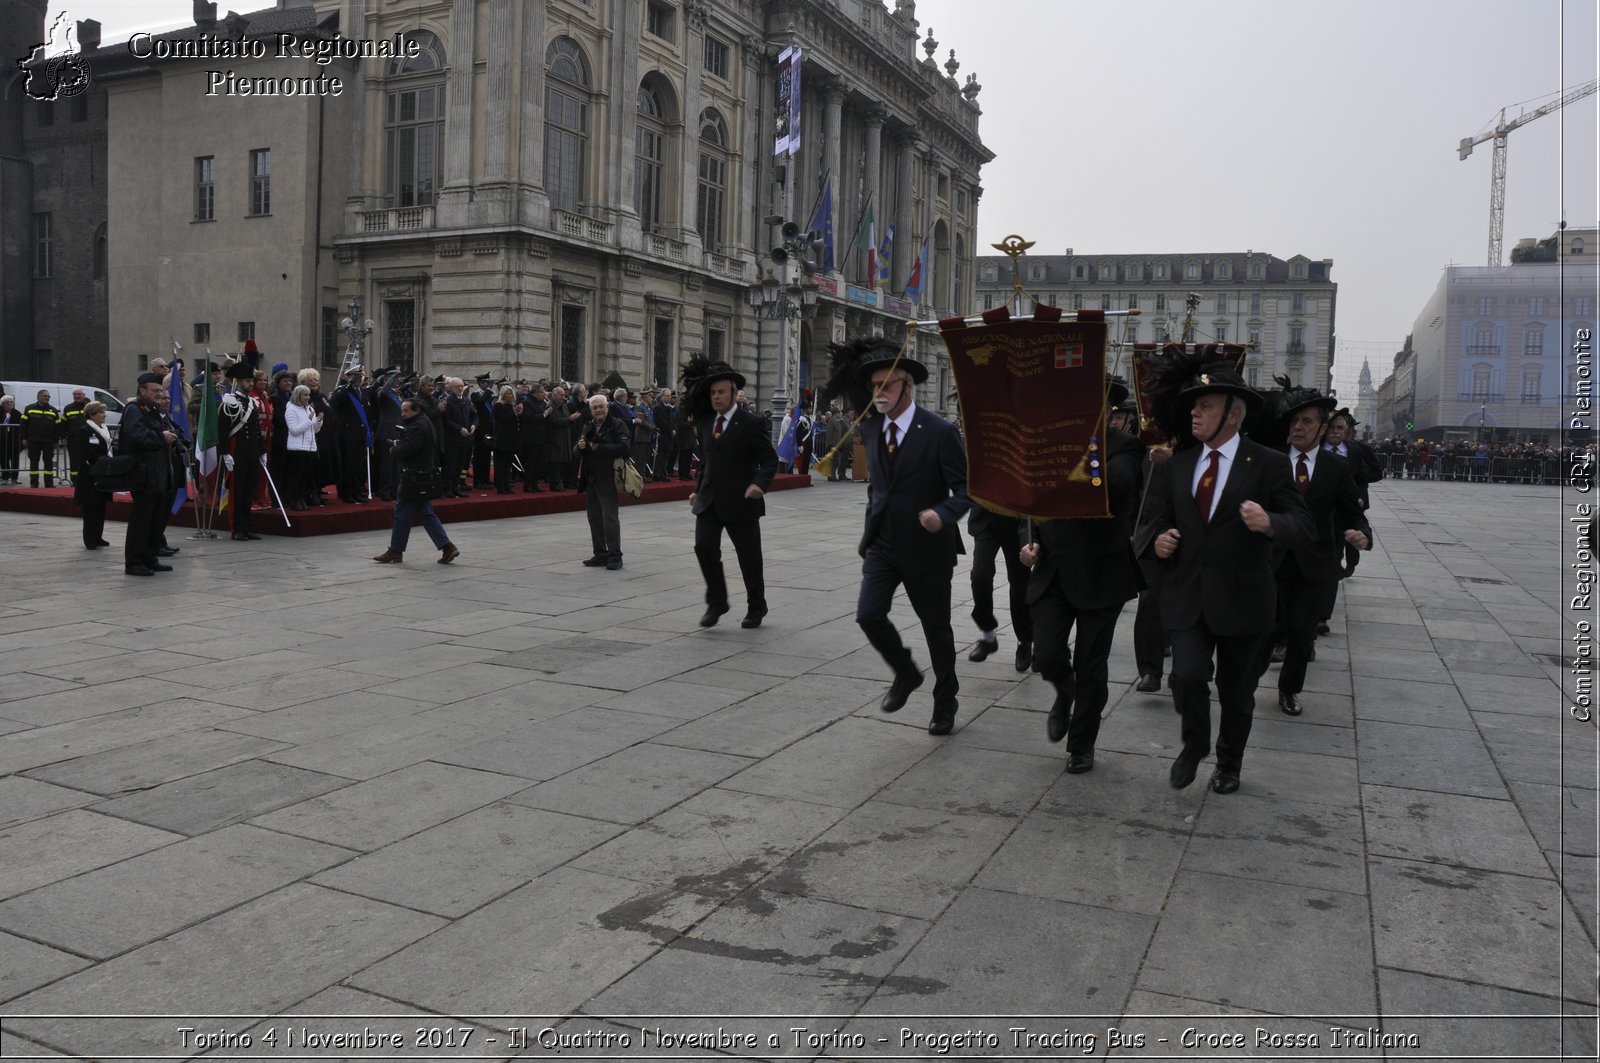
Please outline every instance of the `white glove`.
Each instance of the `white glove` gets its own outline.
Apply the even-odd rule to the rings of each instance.
[[[268,458],[266,454],[262,454],[258,459],[261,466],[264,468],[268,468]]]
[[[223,462],[225,467],[228,472],[233,472],[235,465],[234,459],[232,455],[223,455]]]

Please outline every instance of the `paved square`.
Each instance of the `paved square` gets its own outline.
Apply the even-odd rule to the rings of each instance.
[[[927,688],[893,718],[876,711],[889,675],[853,624],[863,485],[825,483],[771,497],[764,528],[771,613],[761,628],[697,627],[703,594],[684,505],[629,506],[622,514],[626,569],[587,570],[588,531],[581,513],[456,526],[459,562],[373,566],[383,534],[239,544],[184,540],[173,574],[127,580],[115,551],[84,553],[72,521],[0,515],[0,563],[28,583],[0,611],[0,1055],[184,1057],[176,1015],[239,1038],[320,1013],[323,1030],[459,1027],[476,1039],[434,1055],[536,1055],[535,1032],[634,1038],[609,1056],[940,1056],[938,1036],[995,1034],[946,1053],[1004,1057],[1214,1055],[1178,1044],[1183,1032],[1315,1036],[1324,1056],[1375,1056],[1332,1031],[1407,1034],[1389,1056],[1594,1055],[1596,1018],[1596,727],[1569,718],[1558,684],[1572,663],[1560,494],[1548,487],[1383,481],[1372,489],[1377,546],[1346,584],[1307,680],[1304,718],[1278,714],[1267,674],[1238,796],[1167,786],[1178,735],[1169,695],[1132,692],[1131,604],[1119,625],[1095,771],[1072,777],[1042,732],[1053,694],[1037,675],[1015,673],[1009,624],[997,656],[972,664],[966,562],[954,576],[961,707],[953,737],[929,737]],[[349,1057],[279,1044],[207,1056]],[[928,653],[903,597],[892,614],[922,665]],[[758,1048],[700,1047],[717,1021]],[[1234,1056],[1313,1054],[1245,1044]],[[1096,1043],[1048,1046],[1066,1028]],[[792,1043],[794,1024],[834,1038]]]

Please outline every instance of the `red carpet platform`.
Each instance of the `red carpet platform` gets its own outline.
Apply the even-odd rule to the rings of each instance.
[[[282,514],[276,510],[254,510],[254,526],[259,534],[301,537],[362,531],[386,530],[392,526],[393,506],[378,499],[361,506],[329,501],[326,506],[301,512],[289,511],[291,526],[285,528]],[[583,512],[586,508],[585,495],[574,491],[525,493],[520,490],[510,496],[474,490],[468,498],[436,500],[433,508],[444,524],[568,512]],[[7,488],[0,491],[0,512],[13,512],[80,519],[82,510],[72,503],[71,488]],[[620,496],[623,507],[662,502],[683,502],[693,489],[690,482],[673,480],[663,483],[646,483],[641,499]],[[107,509],[107,520],[125,521],[132,506],[128,494],[115,495]],[[772,491],[810,487],[810,475],[780,474],[773,481]],[[186,504],[170,523],[182,527],[194,527],[194,509]],[[217,521],[218,529],[230,528],[226,510]]]

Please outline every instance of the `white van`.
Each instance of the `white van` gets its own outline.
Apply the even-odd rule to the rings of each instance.
[[[59,412],[73,401],[73,392],[81,388],[90,401],[99,401],[107,406],[107,427],[118,425],[125,402],[103,389],[88,385],[60,383],[4,380],[5,393],[15,397],[16,408],[19,413],[37,401],[38,391],[43,390],[50,392],[50,403]]]

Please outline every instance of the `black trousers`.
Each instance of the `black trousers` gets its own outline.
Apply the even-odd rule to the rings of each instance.
[[[1164,660],[1167,643],[1167,636],[1161,621],[1159,601],[1164,575],[1163,567],[1155,561],[1141,560],[1139,564],[1147,586],[1139,595],[1134,628],[1134,646],[1137,672],[1140,676],[1153,675],[1159,679],[1164,673]]]
[[[471,456],[474,486],[481,488],[487,486],[491,479],[491,446],[480,438],[475,438],[472,443],[471,450]]]
[[[345,438],[340,441],[339,457],[340,461],[338,487],[339,494],[346,497],[363,498],[367,492],[367,468],[368,452],[364,437],[357,438]]]
[[[621,561],[622,555],[620,544],[620,524],[617,495],[614,486],[604,489],[591,485],[586,488],[587,504],[587,514],[595,557],[605,557],[611,561]]]
[[[682,447],[677,451],[678,475],[680,480],[687,480],[691,478],[694,453],[693,447]]]
[[[514,451],[500,450],[494,450],[493,455],[494,464],[493,471],[494,485],[497,491],[503,493],[510,493],[512,484]]]
[[[1278,680],[1279,693],[1296,694],[1302,692],[1309,658],[1316,638],[1316,626],[1331,595],[1337,593],[1337,580],[1308,580],[1290,557],[1276,571],[1278,630],[1274,636],[1287,647]]]
[[[39,487],[39,475],[41,460],[43,464],[44,486],[51,487],[54,483],[54,468],[56,449],[56,443],[37,443],[30,441],[27,445],[29,461],[30,487]]]
[[[1032,606],[1035,660],[1042,676],[1056,688],[1058,696],[1073,703],[1066,739],[1068,753],[1093,753],[1102,713],[1108,700],[1108,664],[1120,607],[1081,610],[1074,607],[1055,581]],[[1075,648],[1068,647],[1076,626]]]
[[[669,473],[677,461],[677,449],[674,437],[670,435],[665,435],[658,438],[655,461],[653,467],[654,479],[657,483],[667,481]]]
[[[235,458],[229,505],[232,521],[232,530],[236,532],[253,530],[252,508],[256,497],[260,476],[259,458],[243,453]]]
[[[85,546],[97,546],[103,537],[107,502],[111,496],[96,490],[89,490],[83,496],[85,500],[81,503],[83,520],[82,533]]]
[[[695,553],[706,584],[705,600],[708,606],[725,608],[728,604],[728,592],[721,556],[721,535],[725,529],[734,548],[746,590],[748,611],[753,614],[767,612],[764,590],[764,578],[759,519],[725,524],[716,515],[713,509],[697,515],[695,533]]]
[[[954,568],[930,573],[918,570],[908,571],[899,566],[894,549],[881,544],[872,544],[866,553],[856,615],[857,622],[870,643],[880,654],[897,676],[908,675],[916,670],[914,660],[888,616],[895,592],[903,582],[914,611],[922,624],[936,678],[933,694],[936,706],[953,700],[960,689],[955,670],[955,646],[951,623],[951,582]]]
[[[1214,656],[1216,688],[1220,717],[1216,743],[1217,770],[1238,773],[1253,721],[1255,689],[1267,662],[1268,633],[1222,636],[1214,635],[1203,621],[1193,627],[1168,630],[1173,653],[1170,682],[1175,706],[1182,719],[1181,735],[1185,749],[1201,756],[1210,751],[1210,706]]]
[[[995,560],[997,552],[1004,558],[1009,595],[1009,612],[1017,639],[1022,645],[1034,641],[1034,622],[1025,600],[1030,571],[1019,559],[1020,545],[1015,536],[1003,533],[997,536],[986,530],[975,536],[972,552],[971,585],[973,597],[972,619],[981,632],[995,631],[999,625],[994,612],[994,580],[997,570]]]
[[[142,565],[158,559],[157,551],[161,544],[162,529],[165,523],[165,503],[169,497],[165,492],[147,491],[132,492],[132,508],[127,522],[124,553],[125,565]]]
[[[525,445],[521,450],[520,455],[523,470],[522,477],[525,492],[535,492],[540,490],[538,485],[542,474],[547,473],[543,456],[545,446],[541,443]]]
[[[447,488],[465,488],[467,476],[471,460],[472,444],[470,438],[464,438],[457,434],[448,434],[444,440],[443,473]],[[488,480],[486,467],[484,478],[478,482],[478,486],[486,486]]]

